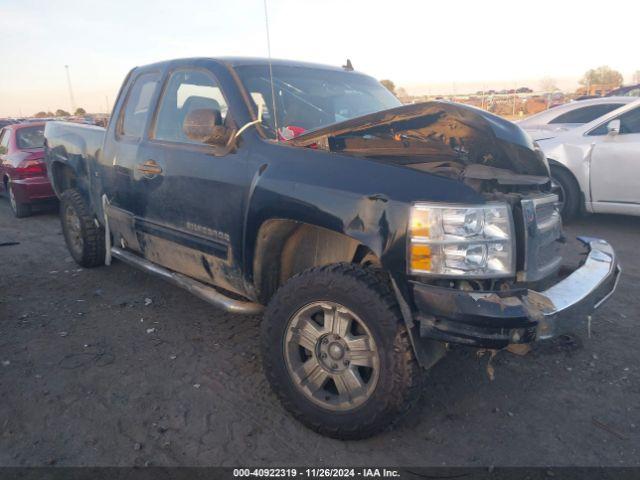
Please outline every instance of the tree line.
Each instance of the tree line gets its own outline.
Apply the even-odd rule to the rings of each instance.
[[[601,85],[608,85],[621,86],[623,82],[623,76],[619,71],[615,70],[608,66],[604,65],[597,68],[588,70],[579,81],[582,86]],[[552,92],[559,89],[555,85],[555,80],[546,76],[541,80],[540,85],[541,89],[546,92]],[[401,96],[407,93],[401,88],[396,89],[393,80],[385,79],[380,82],[384,86],[396,96]],[[632,84],[640,83],[640,70],[636,70],[632,76]]]
[[[35,114],[34,117],[37,118],[62,117],[67,117],[72,115],[67,111],[62,109],[58,109],[54,112],[48,111],[41,111]],[[73,115],[76,116],[82,116],[87,114],[84,108],[78,107],[75,111]]]

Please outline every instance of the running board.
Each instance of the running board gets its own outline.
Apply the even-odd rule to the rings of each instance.
[[[224,295],[214,288],[203,283],[199,282],[179,273],[171,271],[142,258],[136,255],[117,247],[111,247],[111,256],[140,269],[144,271],[152,273],[186,290],[205,301],[232,313],[254,315],[260,313],[264,308],[261,304],[246,301],[236,300]]]

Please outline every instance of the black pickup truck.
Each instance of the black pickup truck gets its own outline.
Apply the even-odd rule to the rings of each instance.
[[[107,129],[50,121],[45,128],[47,173],[61,202],[61,221],[66,242],[74,259],[85,268],[108,264],[115,258],[151,272],[230,312],[259,315],[266,306],[262,323],[262,352],[265,373],[284,406],[309,427],[337,438],[363,438],[391,424],[415,402],[421,390],[421,368],[430,368],[453,345],[493,349],[545,339],[590,320],[590,314],[614,291],[620,270],[613,250],[605,240],[582,238],[586,253],[580,265],[568,266],[562,259],[562,226],[545,156],[518,126],[482,110],[445,101],[403,105],[375,79],[352,70],[295,62],[231,58],[198,58],[163,62],[133,69],[124,81]]]

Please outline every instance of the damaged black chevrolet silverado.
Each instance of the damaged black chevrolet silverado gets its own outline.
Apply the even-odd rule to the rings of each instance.
[[[549,338],[584,321],[613,291],[620,272],[613,249],[602,239],[582,238],[586,254],[580,265],[566,266],[561,253],[563,238],[556,197],[550,192],[549,169],[543,154],[519,127],[487,112],[455,103],[435,102],[403,106],[373,78],[347,69],[292,62],[229,58],[174,60],[133,69],[124,82],[107,129],[51,121],[46,127],[46,157],[50,178],[60,200],[63,232],[72,257],[85,268],[108,264],[113,257],[155,274],[228,311],[256,315],[266,308],[262,322],[262,352],[265,373],[284,406],[313,430],[338,438],[366,438],[391,424],[414,403],[420,393],[421,368],[428,369],[453,345],[498,349]]]

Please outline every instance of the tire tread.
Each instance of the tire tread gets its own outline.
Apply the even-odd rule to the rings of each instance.
[[[347,439],[359,439],[369,437],[397,423],[418,401],[421,391],[422,372],[415,357],[407,329],[402,318],[395,295],[388,282],[382,282],[375,270],[348,263],[336,263],[309,269],[294,276],[282,287],[278,290],[269,304],[263,322],[263,349],[262,353],[265,372],[274,391],[281,401],[284,407],[303,423],[317,432],[334,438]],[[365,425],[358,425],[333,427],[308,418],[287,395],[284,382],[289,381],[277,375],[273,364],[274,358],[270,351],[274,334],[274,323],[271,319],[287,314],[286,308],[294,302],[299,291],[309,288],[318,288],[318,285],[336,286],[336,282],[352,283],[357,282],[375,294],[378,298],[384,314],[379,317],[389,324],[382,326],[396,332],[392,346],[397,361],[393,362],[392,384],[384,398],[384,402]],[[355,297],[354,302],[371,300]]]
[[[76,262],[83,267],[90,268],[103,265],[105,260],[105,247],[104,228],[95,224],[94,217],[87,203],[80,192],[76,189],[68,189],[63,192],[61,196],[60,209],[60,215],[63,231],[66,232],[64,221],[64,212],[67,205],[71,204],[76,211],[80,220],[83,237],[83,250],[81,258],[77,258],[72,254]]]

